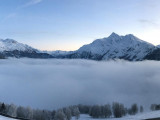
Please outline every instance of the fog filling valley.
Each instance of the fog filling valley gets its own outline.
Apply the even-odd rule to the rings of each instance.
[[[143,105],[148,106],[153,103],[160,103],[160,98],[159,94],[160,90],[160,62],[154,61],[133,62],[121,61],[102,61],[80,60],[70,60],[48,59],[44,60],[36,59],[7,59],[5,60],[0,60],[0,101],[8,104],[13,103],[17,105],[28,106],[33,108],[46,109],[55,109],[66,106],[80,104],[90,105],[95,104],[104,104],[108,103],[117,102],[123,103],[128,106],[133,103],[138,103],[138,105]]]

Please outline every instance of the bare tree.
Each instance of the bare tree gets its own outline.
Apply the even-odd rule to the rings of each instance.
[[[72,117],[71,111],[69,107],[63,109],[64,113],[66,116],[67,120],[71,120],[71,116]]]
[[[17,107],[13,104],[12,104],[8,106],[7,113],[6,114],[10,116],[15,117],[17,116]]]
[[[79,111],[78,107],[76,107],[73,109],[73,113],[76,119],[79,119],[80,115],[80,111]]]
[[[144,111],[143,106],[140,106],[140,112],[142,113]]]
[[[133,104],[131,107],[132,113],[132,115],[134,115],[138,113],[138,108],[137,104]]]
[[[66,117],[63,111],[64,110],[60,110],[56,111],[54,119],[57,120],[66,120]]]
[[[112,108],[114,117],[119,118],[125,115],[125,110],[124,105],[116,102],[114,104],[113,102]]]
[[[108,104],[104,106],[103,111],[104,117],[107,118],[111,117],[112,113],[111,108],[112,107]]]

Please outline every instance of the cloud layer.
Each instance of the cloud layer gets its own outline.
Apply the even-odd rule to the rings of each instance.
[[[116,61],[100,62],[85,60],[57,60],[52,59],[48,60],[30,59],[11,59],[7,60],[1,60],[0,63],[0,92],[0,102],[12,103],[25,106],[30,106],[34,108],[49,109],[53,109],[70,105],[79,104],[100,104],[111,103],[114,101],[122,102],[126,105],[129,105],[135,102],[141,105],[146,105],[153,103],[160,103],[160,98],[159,94],[160,90],[160,63],[155,61],[135,62]]]
[[[22,6],[22,8],[25,7],[31,6],[39,3],[43,1],[41,0],[30,0],[30,1]]]

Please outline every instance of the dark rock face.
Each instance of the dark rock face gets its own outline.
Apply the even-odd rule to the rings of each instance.
[[[76,53],[69,54],[65,56],[65,58],[76,59],[85,59],[98,60],[102,60],[102,55],[94,54],[93,54],[90,52],[84,52],[80,53],[74,52]]]
[[[160,48],[155,49],[153,52],[151,52],[143,58],[145,59],[143,60],[155,60],[159,61],[160,59]]]
[[[54,57],[46,53],[39,53],[35,51],[30,52],[26,51],[21,51],[16,50],[12,51],[3,51],[1,54],[6,57],[14,57],[19,58],[23,57],[32,58],[54,58]]]
[[[0,52],[0,59],[5,59],[6,57],[2,54]]]

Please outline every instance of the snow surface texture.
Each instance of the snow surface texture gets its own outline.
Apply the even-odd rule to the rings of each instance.
[[[9,117],[0,116],[0,120],[17,120],[19,119],[7,118]]]
[[[94,117],[94,119],[89,116],[90,115],[81,114],[79,120],[139,120],[153,118],[159,118],[160,116],[160,111],[154,111],[150,112],[147,112],[139,114],[132,116],[128,116],[120,118],[116,118],[102,119],[95,119]],[[0,116],[0,120],[17,120],[15,119],[9,118],[2,116]],[[72,116],[72,120],[75,120],[74,116],[73,118]]]
[[[103,119],[98,119],[94,118],[94,119],[88,115],[82,114],[80,116],[79,120],[141,120],[155,118],[160,118],[160,111],[151,111],[153,112],[148,112],[140,113],[136,115],[130,116],[129,115],[121,118],[109,118],[105,119],[107,118]],[[72,120],[75,120],[74,116],[73,118],[72,116]]]
[[[10,39],[4,39],[6,40],[0,39],[0,52],[7,51],[12,51],[16,50],[21,51],[26,51],[31,52],[37,50],[27,45],[20,43],[17,42],[17,41]]]
[[[101,59],[107,59],[124,58],[132,60],[141,60],[150,52],[156,48],[155,46],[147,42],[143,41],[131,34],[129,34],[125,36],[119,36],[118,34],[114,33],[112,33],[109,37],[101,39],[98,39],[94,41],[90,44],[82,46],[78,51],[80,54],[84,52],[84,51],[93,54],[101,55],[104,57]]]

